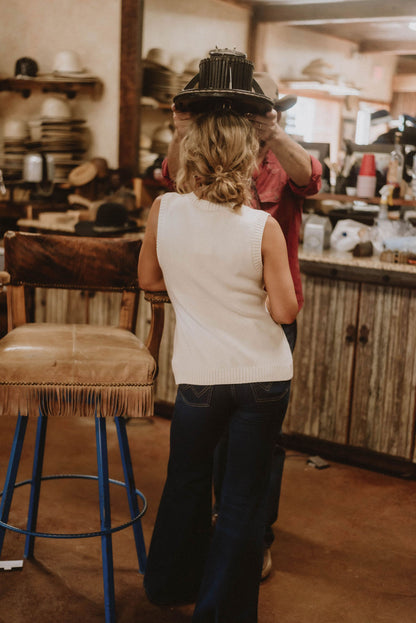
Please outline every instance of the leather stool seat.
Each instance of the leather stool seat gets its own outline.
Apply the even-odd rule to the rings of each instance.
[[[156,362],[142,342],[132,332],[116,327],[106,327],[81,324],[66,325],[46,323],[29,323],[11,330],[0,342],[0,415],[38,415],[40,402],[44,415],[95,415],[96,409],[102,417],[124,416],[129,417],[148,416],[153,414],[153,384],[156,373]]]

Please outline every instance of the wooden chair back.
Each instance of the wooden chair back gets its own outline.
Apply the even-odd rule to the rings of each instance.
[[[6,232],[4,237],[5,259],[5,269],[10,276],[10,282],[7,288],[8,318],[8,331],[29,321],[26,295],[29,288],[41,287],[46,288],[74,289],[83,291],[122,292],[122,300],[119,319],[120,327],[134,332],[137,318],[139,291],[137,272],[138,260],[141,244],[141,240],[122,238],[97,238],[16,232]]]

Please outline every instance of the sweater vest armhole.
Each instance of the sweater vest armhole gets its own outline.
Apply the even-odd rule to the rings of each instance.
[[[251,246],[252,254],[252,258],[255,269],[261,274],[263,271],[263,267],[262,252],[261,250],[263,234],[266,222],[268,217],[268,213],[264,212],[256,211],[256,220],[255,225],[253,228],[252,244]]]

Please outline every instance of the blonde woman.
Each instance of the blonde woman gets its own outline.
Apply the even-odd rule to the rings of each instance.
[[[150,547],[144,583],[148,597],[153,603],[169,605],[196,601],[192,623],[255,623],[263,556],[267,488],[274,443],[274,431],[281,428],[292,374],[292,354],[281,324],[293,322],[299,309],[289,266],[285,241],[279,224],[266,213],[249,207],[251,179],[259,148],[253,124],[246,118],[227,110],[195,116],[181,146],[177,190],[156,199],[151,209],[139,261],[139,281],[142,288],[168,291],[177,318],[172,366],[178,388],[171,428],[171,444],[167,476]],[[211,493],[213,452],[220,438],[228,432],[227,458],[218,521],[211,535]]]

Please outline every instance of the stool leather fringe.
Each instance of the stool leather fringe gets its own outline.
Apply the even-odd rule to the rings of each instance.
[[[149,417],[154,415],[153,402],[153,385],[133,385],[125,384],[117,386],[111,385],[84,385],[80,386],[69,384],[54,385],[44,384],[30,384],[26,385],[0,382],[0,415],[17,415],[38,417],[40,410],[43,415],[50,416],[67,416],[71,415],[109,417],[119,416],[124,417]]]

